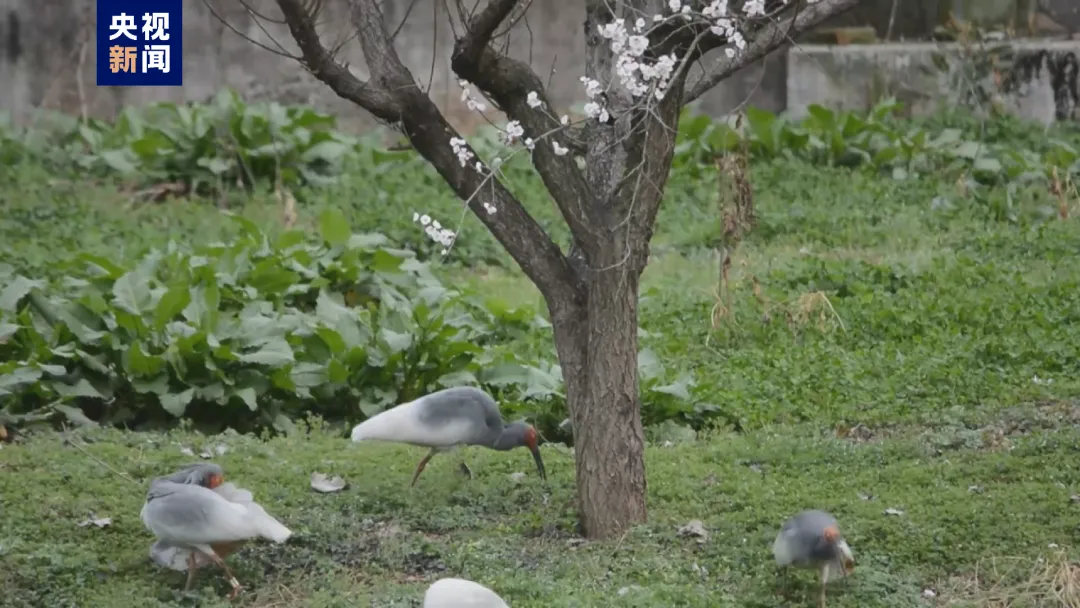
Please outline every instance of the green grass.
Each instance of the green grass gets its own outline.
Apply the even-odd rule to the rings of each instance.
[[[1065,546],[1075,540],[1076,505],[1069,500],[1080,480],[1076,459],[1076,405],[1020,409],[966,425],[945,420],[936,426],[899,428],[864,443],[838,438],[816,426],[777,427],[741,435],[713,435],[694,442],[647,449],[650,521],[619,540],[579,545],[575,534],[573,460],[565,446],[544,446],[550,480],[541,483],[524,451],[499,454],[478,448],[465,452],[476,476],[471,482],[454,474],[454,456],[436,458],[411,492],[406,484],[423,449],[382,444],[353,445],[338,432],[318,429],[309,435],[263,441],[243,436],[203,437],[179,432],[164,436],[107,431],[87,432],[70,447],[52,433],[0,450],[0,497],[5,523],[0,539],[0,580],[9,606],[61,606],[188,605],[179,593],[184,576],[154,567],[145,556],[152,538],[138,518],[149,478],[191,462],[179,449],[227,446],[228,452],[214,460],[296,534],[285,545],[250,544],[229,560],[248,589],[241,606],[408,606],[436,576],[462,576],[493,586],[514,606],[769,606],[810,605],[817,591],[809,571],[779,578],[771,561],[771,541],[784,518],[805,507],[825,508],[837,515],[859,561],[855,576],[830,587],[831,607],[916,607],[924,587],[946,591],[950,576],[972,571],[982,557],[1008,555],[1034,560],[1053,542]],[[213,571],[204,571],[196,587],[203,606],[227,606],[228,584]],[[318,494],[307,487],[313,471],[343,475],[351,486],[338,494]],[[693,519],[701,519],[710,534],[705,544],[678,535],[678,528]],[[114,522],[105,529],[77,526],[91,511]],[[99,461],[138,480],[137,485],[104,467]],[[517,484],[509,476],[517,470],[528,474]],[[888,507],[904,511],[899,517],[883,514]]]
[[[1027,567],[1053,543],[1065,548],[1076,541],[1076,454],[1080,385],[1080,233],[1075,220],[1058,221],[1045,194],[1020,189],[1010,202],[1014,221],[1000,221],[1001,192],[962,196],[954,183],[925,176],[909,181],[780,160],[753,166],[758,224],[736,253],[731,273],[731,312],[713,328],[717,267],[709,246],[718,234],[714,179],[708,171],[676,170],[660,215],[641,291],[641,344],[665,370],[662,382],[686,390],[687,399],[651,389],[643,395],[646,424],[672,420],[704,429],[696,442],[648,448],[650,521],[614,543],[576,544],[572,458],[566,448],[544,447],[551,479],[545,486],[532,473],[517,485],[509,473],[531,470],[528,455],[468,451],[477,478],[467,483],[452,474],[452,458],[438,457],[412,493],[406,487],[420,449],[388,446],[352,447],[338,430],[264,441],[245,436],[202,438],[89,430],[87,452],[140,481],[134,485],[48,432],[0,449],[0,605],[16,606],[226,605],[227,584],[211,570],[200,576],[200,601],[176,596],[183,577],[154,568],[145,557],[151,538],[137,517],[149,479],[188,462],[178,445],[228,445],[218,463],[297,533],[285,546],[252,545],[230,559],[250,591],[242,602],[255,606],[412,606],[436,576],[464,576],[495,587],[514,606],[811,606],[816,590],[811,573],[795,574],[779,596],[769,547],[782,519],[805,507],[827,508],[839,517],[859,562],[855,577],[832,587],[830,606],[895,607],[924,605],[922,590],[931,586],[943,597],[987,605],[955,591],[988,557],[1017,556]],[[85,250],[125,258],[169,240],[204,242],[229,237],[232,227],[209,200],[136,204],[116,187],[54,178],[39,167],[2,170],[1,261],[35,276],[63,277],[65,256]],[[357,231],[377,230],[430,258],[436,249],[411,220],[413,211],[430,213],[448,225],[460,218],[460,206],[429,168],[406,163],[356,166],[337,187],[297,193],[304,227],[328,205],[343,209]],[[455,252],[436,269],[449,284],[544,312],[543,301],[474,218],[466,216]],[[554,207],[527,170],[510,167],[510,186],[560,243],[567,239]],[[272,195],[261,193],[247,200],[232,196],[229,208],[267,227],[281,223]],[[523,356],[554,360],[550,329],[539,329],[508,346]],[[319,495],[307,488],[313,470],[344,475],[352,486],[341,494]],[[690,519],[702,519],[711,535],[702,546],[676,533]],[[834,430],[862,423],[875,433],[868,443],[836,438]],[[79,528],[90,510],[115,520],[108,529]]]

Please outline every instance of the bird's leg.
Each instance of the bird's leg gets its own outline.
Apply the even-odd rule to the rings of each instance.
[[[472,480],[474,476],[470,468],[464,460],[462,460],[459,465],[460,472],[470,480]]]
[[[187,580],[184,589],[185,591],[189,591],[191,588],[195,578],[196,568],[196,553],[194,550],[190,552],[187,560],[188,570]]]
[[[822,566],[821,575],[821,591],[819,604],[820,608],[825,608],[826,602],[826,585],[828,581],[830,567],[830,563],[826,563]]]
[[[425,468],[430,459],[438,452],[434,447],[429,452],[418,464],[411,481],[410,488],[414,486],[419,476]]]
[[[229,595],[230,600],[231,599],[235,598],[243,588],[223,559],[214,552],[210,551],[207,555],[214,563],[223,569],[227,576],[229,584],[232,586],[232,591]]]
[[[465,476],[467,479],[472,480],[474,477],[473,473],[468,465],[465,461],[465,450],[462,448],[458,448],[459,463],[458,467],[461,474]]]

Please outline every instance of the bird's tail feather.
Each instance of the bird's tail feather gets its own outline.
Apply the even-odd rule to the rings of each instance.
[[[260,506],[255,503],[251,503],[248,507],[252,511],[251,516],[256,519],[259,532],[261,536],[277,543],[283,543],[292,535],[292,531],[270,515]]]

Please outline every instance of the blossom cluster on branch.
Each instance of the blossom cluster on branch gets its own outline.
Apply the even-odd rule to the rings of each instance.
[[[668,0],[663,12],[652,15],[631,15],[630,19],[619,17],[597,27],[599,35],[606,40],[614,57],[614,73],[580,77],[586,100],[583,107],[584,119],[609,124],[615,117],[606,102],[616,86],[621,87],[633,102],[628,111],[650,111],[650,105],[665,99],[673,78],[686,67],[684,63],[695,49],[684,49],[681,58],[677,52],[652,53],[651,36],[661,37],[657,32],[688,28],[698,28],[722,39],[724,52],[731,59],[746,49],[747,42],[740,28],[749,20],[767,18],[765,0],[706,0],[707,4],[698,10],[689,0]],[[538,145],[549,145],[556,156],[566,156],[571,148],[559,139],[560,133],[575,124],[567,114],[558,118],[559,126],[543,133],[526,133],[521,121],[513,118],[501,129],[501,139],[509,153],[504,156],[497,155],[486,162],[479,159],[464,138],[452,137],[449,144],[462,167],[470,165],[484,178],[477,192],[491,179],[496,179],[504,162],[514,155],[523,151],[534,153]],[[444,256],[451,248],[456,234],[437,227],[437,222],[422,222],[427,216],[418,214],[413,218],[420,223],[431,238],[444,246]],[[474,93],[475,86],[463,79],[459,80],[461,99],[469,110],[483,115],[489,104]],[[528,91],[525,104],[532,111],[550,113],[537,91]],[[483,206],[489,215],[497,210],[486,201]],[[785,5],[793,0],[781,0]],[[742,5],[738,11],[732,5]],[[820,0],[806,0],[812,4]],[[627,111],[624,104],[619,111]]]

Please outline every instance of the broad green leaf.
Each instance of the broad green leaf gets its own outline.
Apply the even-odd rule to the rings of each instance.
[[[155,318],[154,323],[157,330],[161,330],[187,307],[191,301],[191,290],[187,285],[177,284],[170,288],[162,296],[158,302],[155,312]]]
[[[671,395],[683,400],[689,401],[691,398],[689,391],[692,381],[689,377],[684,376],[670,384],[653,388],[653,391]]]
[[[349,249],[361,249],[371,251],[388,244],[389,240],[385,235],[378,233],[357,233],[350,236],[347,245]]]
[[[130,175],[139,171],[139,167],[134,161],[134,155],[129,149],[115,149],[100,152],[99,157],[105,165],[123,175]]]
[[[140,315],[147,310],[151,302],[151,293],[146,278],[138,274],[134,271],[130,271],[118,279],[113,286],[114,303],[119,307],[135,315]]]
[[[300,362],[295,365],[291,371],[291,378],[295,387],[313,387],[325,384],[328,380],[326,367],[322,365],[306,362]]]
[[[325,241],[333,246],[346,244],[350,240],[351,232],[348,221],[340,210],[333,208],[329,208],[321,213],[319,217],[320,234]]]
[[[321,290],[316,300],[316,314],[325,325],[335,331],[343,342],[345,348],[352,348],[362,345],[365,341],[364,333],[361,329],[355,312],[341,303],[336,295],[331,294],[325,290]],[[335,346],[328,342],[328,346],[336,353]]]
[[[336,355],[344,352],[346,348],[346,343],[338,332],[327,327],[318,327],[315,331],[317,336],[325,343],[330,352]]]
[[[335,359],[329,361],[327,368],[327,376],[330,382],[339,383],[346,383],[349,378],[349,370],[343,363]]]
[[[147,355],[142,349],[141,344],[137,341],[130,344],[122,357],[123,364],[125,368],[131,376],[150,377],[155,376],[163,369],[165,362],[162,357],[155,355]]]
[[[1003,168],[1001,162],[996,159],[989,157],[980,157],[973,162],[973,170],[988,173],[996,174],[1001,172]]]
[[[61,403],[54,403],[50,405],[54,410],[63,415],[67,420],[80,427],[84,426],[95,427],[99,425],[87,417],[81,409]]]
[[[461,370],[445,374],[437,379],[437,383],[443,387],[474,386],[479,383],[474,374],[465,370]]]
[[[20,329],[19,325],[8,323],[0,323],[0,344],[6,341]]]
[[[664,366],[654,351],[648,348],[645,348],[638,352],[637,363],[641,381],[646,381],[654,379],[663,374]]]
[[[401,352],[409,348],[413,340],[412,334],[408,333],[402,333],[396,332],[387,328],[383,328],[379,333],[389,348],[391,353],[394,354]]]
[[[275,429],[287,435],[294,435],[299,432],[294,422],[289,418],[283,414],[278,414],[274,417],[273,426]]]
[[[253,352],[240,354],[237,358],[242,362],[259,364],[274,367],[279,367],[285,365],[294,361],[294,353],[288,342],[283,337],[274,337],[265,341],[259,349]]]
[[[98,255],[87,253],[83,253],[78,256],[79,259],[87,263],[92,270],[96,270],[96,274],[115,280],[119,279],[127,271],[106,258]]]
[[[177,418],[182,417],[193,397],[195,392],[195,388],[190,388],[180,393],[169,393],[159,396],[160,402],[163,408],[168,412]]]
[[[59,395],[66,397],[82,397],[102,399],[105,397],[85,378],[81,378],[73,385],[71,385],[60,382],[55,382],[50,385]]]
[[[985,143],[976,141],[966,141],[957,146],[953,151],[953,155],[963,158],[974,160],[986,151],[987,147]]]
[[[236,390],[233,394],[244,402],[251,411],[256,411],[258,408],[256,391],[250,387],[244,387]]]
[[[9,312],[16,312],[19,302],[30,293],[32,289],[36,288],[40,289],[45,286],[45,282],[40,280],[31,280],[21,275],[17,275],[12,282],[6,285],[0,293],[0,311]]]
[[[10,394],[16,388],[24,384],[34,383],[40,379],[42,375],[42,370],[30,367],[19,367],[6,374],[0,375],[0,394]]]

